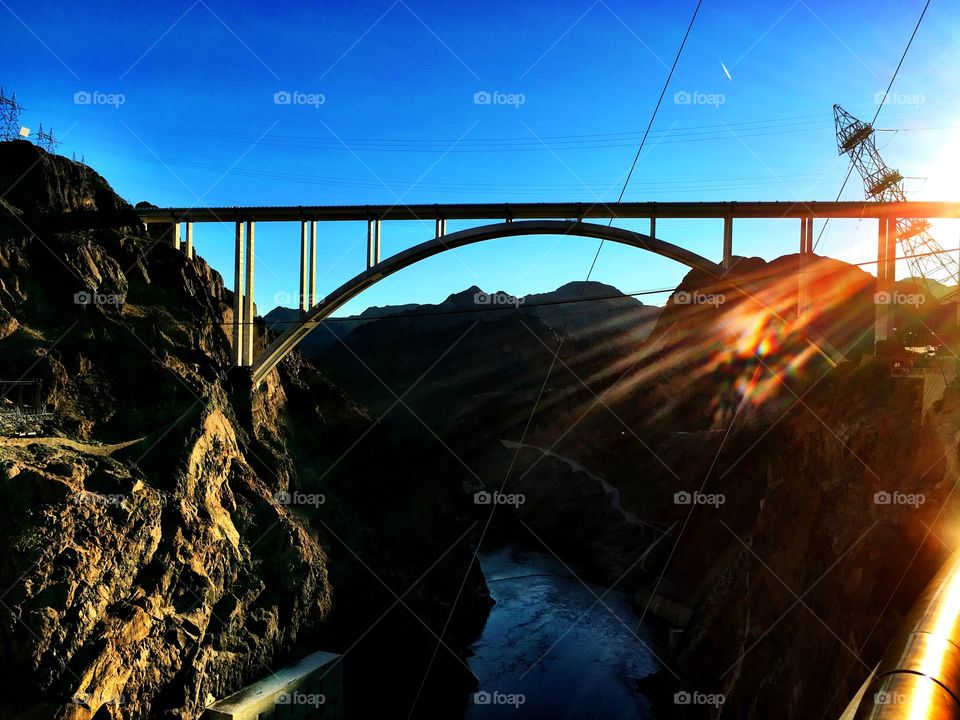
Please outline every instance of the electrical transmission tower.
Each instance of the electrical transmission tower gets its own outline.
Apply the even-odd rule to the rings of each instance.
[[[52,127],[49,131],[45,132],[41,123],[38,130],[36,144],[43,149],[50,153],[54,153],[56,149],[61,143],[54,138]]]
[[[906,200],[902,175],[885,164],[876,147],[873,127],[853,116],[839,105],[833,105],[839,154],[847,154],[863,180],[867,200],[891,202],[901,202]],[[935,281],[945,285],[956,285],[958,281],[958,261],[950,256],[928,232],[930,224],[926,219],[904,218],[896,221],[896,238],[907,260],[911,276],[926,281]],[[934,289],[925,283],[930,291]]]
[[[6,97],[2,87],[0,87],[0,141],[14,140],[20,137],[20,115],[24,108],[17,103],[15,92],[11,98]]]

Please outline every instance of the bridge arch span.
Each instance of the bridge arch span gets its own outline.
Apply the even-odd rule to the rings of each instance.
[[[608,240],[651,252],[715,276],[724,273],[721,266],[695,253],[668,242],[623,228],[571,220],[532,220],[499,223],[481,226],[436,237],[400,252],[361,273],[343,284],[306,312],[305,316],[277,337],[254,362],[252,368],[253,384],[256,388],[271,370],[326,318],[353,298],[382,279],[416,263],[443,252],[475,243],[493,239],[531,235],[565,235]]]

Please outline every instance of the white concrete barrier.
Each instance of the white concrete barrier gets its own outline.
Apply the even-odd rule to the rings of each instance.
[[[297,720],[304,719],[343,720],[342,683],[342,666],[339,655],[321,651],[313,654],[215,703],[207,708],[204,716],[205,720]]]

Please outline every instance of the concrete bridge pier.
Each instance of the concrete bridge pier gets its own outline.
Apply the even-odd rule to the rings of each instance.
[[[237,221],[235,229],[234,295],[233,360],[237,367],[249,367],[253,365],[254,347],[254,243],[255,221]]]
[[[809,268],[812,260],[813,248],[813,217],[801,218],[800,233],[800,246],[798,274],[797,315],[801,318],[805,316],[810,307],[809,280]]]
[[[301,224],[300,284],[299,307],[301,316],[316,303],[316,255],[317,221],[311,221],[303,220]]]
[[[890,329],[890,309],[891,295],[895,281],[896,247],[896,218],[880,218],[879,222],[878,235],[878,255],[876,289],[876,293],[874,297],[875,311],[875,342],[884,341],[888,339]]]
[[[255,222],[251,220],[246,222],[246,259],[243,316],[245,328],[243,345],[243,367],[249,367],[253,365],[254,353],[254,285],[255,237]]]
[[[235,228],[235,252],[234,275],[234,296],[233,311],[234,315],[233,338],[233,363],[239,367],[243,367],[244,321],[243,284],[245,267],[244,260],[244,222],[237,221]]]
[[[316,294],[316,261],[317,229],[317,221],[315,220],[310,223],[309,269],[308,274],[308,308],[312,308],[317,303]]]
[[[733,226],[733,218],[728,216],[724,218],[723,243],[723,254],[722,267],[727,271],[731,266],[732,262]]]
[[[446,219],[438,218],[436,221],[436,232],[435,237],[442,237],[446,235]]]
[[[367,264],[367,269],[371,268],[380,263],[381,245],[381,220],[368,220]]]
[[[148,233],[153,237],[157,237],[166,242],[168,241],[173,248],[177,250],[182,250],[188,257],[192,259],[196,257],[193,240],[193,221],[174,221],[170,222],[157,223],[163,228],[159,234],[150,234],[149,223],[145,225]],[[182,233],[181,224],[185,225],[185,233]]]
[[[307,296],[309,252],[308,241],[308,221],[301,221],[300,273],[299,302],[299,309],[301,316],[305,314],[308,307],[308,300]]]

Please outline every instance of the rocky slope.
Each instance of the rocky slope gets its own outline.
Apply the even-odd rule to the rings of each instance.
[[[301,360],[293,357],[253,398],[244,373],[230,369],[231,296],[215,270],[141,234],[122,199],[93,171],[20,142],[0,144],[0,344],[3,379],[39,379],[49,416],[43,420],[43,439],[0,438],[0,498],[9,511],[0,533],[0,648],[5,659],[1,711],[4,717],[69,719],[198,718],[206,704],[316,649],[346,652],[347,704],[361,715],[409,705],[437,642],[424,625],[438,633],[448,614],[436,597],[451,595],[471,564],[460,508],[466,503],[463,472],[441,459],[425,465],[430,473],[403,471],[422,459],[400,447],[374,419]],[[474,566],[461,606],[417,713],[460,705],[469,684],[454,653],[465,646],[487,609],[484,582]],[[385,697],[364,692],[363,678],[378,674]],[[325,500],[299,505],[285,503],[282,491]],[[435,568],[417,583],[401,606],[394,601],[437,560]]]

